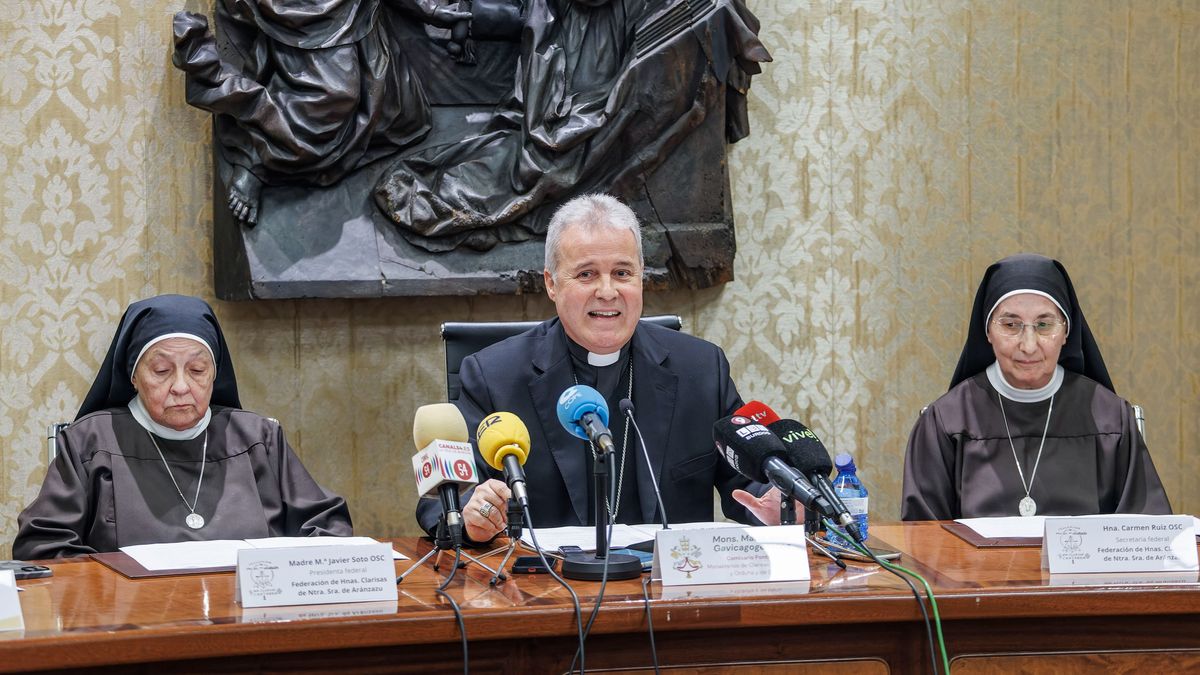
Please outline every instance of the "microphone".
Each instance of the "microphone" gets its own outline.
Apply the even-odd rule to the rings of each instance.
[[[813,488],[801,474],[785,460],[786,450],[781,440],[766,427],[745,416],[733,415],[714,422],[713,435],[717,450],[735,470],[750,479],[762,483],[769,483],[780,490],[784,497],[798,499],[808,508],[826,512],[832,509],[827,499]]]
[[[438,403],[419,407],[414,416],[413,436],[418,452],[411,458],[419,495],[423,498],[440,498],[446,527],[455,547],[462,544],[463,520],[458,498],[464,491],[478,482],[472,450],[469,442],[465,420],[456,406],[449,403]]]
[[[557,403],[557,413],[560,423],[572,434],[579,438],[590,441],[604,454],[615,453],[615,447],[611,433],[607,426],[609,418],[607,403],[597,390],[585,385],[575,385],[566,389],[560,396]]]
[[[769,429],[777,435],[785,446],[788,460],[803,473],[832,507],[832,512],[822,512],[828,517],[832,518],[858,542],[864,541],[855,520],[833,488],[828,476],[832,473],[833,465],[828,452],[817,436],[803,424],[795,420],[787,419],[780,419],[767,425]]]
[[[610,552],[605,522],[609,520],[606,498],[611,484],[607,459],[616,453],[611,433],[607,427],[609,414],[607,403],[597,390],[589,386],[575,385],[566,389],[559,397],[556,408],[559,421],[572,435],[592,442],[596,449],[593,466],[594,487],[593,491],[596,537],[596,551],[594,555],[578,554],[566,554],[563,559],[562,574],[566,578],[589,580],[626,579],[635,578],[641,575],[641,560],[632,555]]]
[[[527,427],[515,414],[507,412],[496,412],[484,417],[476,429],[477,448],[488,465],[498,470],[503,470],[505,478],[515,500],[523,507],[529,506],[525,477],[522,466],[527,459],[531,442]]]
[[[663,529],[669,529],[668,520],[657,479],[655,476],[646,445],[643,438],[634,416],[634,406],[632,402],[629,398],[623,398],[619,403],[619,407],[632,423],[637,434],[640,446],[647,465],[662,521]]]
[[[768,406],[756,400],[752,400],[736,410],[734,414],[749,418],[755,422],[767,426],[779,420],[779,416]]]

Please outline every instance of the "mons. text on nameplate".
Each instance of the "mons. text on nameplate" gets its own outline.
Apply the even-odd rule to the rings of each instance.
[[[714,529],[661,530],[656,533],[652,578],[661,579],[664,586],[758,582],[801,581],[811,579],[803,526],[774,526],[770,527],[738,527]]]
[[[397,600],[394,563],[390,544],[260,549],[243,549],[238,551],[237,578],[237,596],[243,607],[261,607]]]
[[[1043,565],[1051,574],[1192,571],[1199,569],[1194,522],[1192,516],[1148,516],[1115,515],[1092,517],[1046,517],[1044,526]]]

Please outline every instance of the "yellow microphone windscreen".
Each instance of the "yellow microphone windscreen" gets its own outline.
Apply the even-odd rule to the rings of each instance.
[[[413,434],[416,447],[419,451],[424,448],[435,439],[439,440],[469,443],[469,438],[465,420],[462,414],[454,404],[448,403],[439,403],[420,406],[414,415]]]
[[[503,470],[503,461],[505,456],[514,455],[523,466],[527,458],[530,445],[530,436],[526,425],[514,414],[507,412],[497,412],[484,417],[477,429],[476,435],[478,449],[484,460],[492,467],[498,470]]]

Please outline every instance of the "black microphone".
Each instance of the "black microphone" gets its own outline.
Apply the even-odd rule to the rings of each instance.
[[[863,538],[852,515],[834,490],[829,478],[833,470],[833,465],[828,452],[817,436],[803,424],[795,420],[781,419],[769,424],[768,428],[783,442],[788,460],[804,474],[831,506],[832,511],[822,513],[831,518],[857,541],[862,542]]]
[[[769,483],[780,490],[784,498],[800,500],[804,507],[830,513],[833,508],[825,496],[818,492],[787,460],[787,451],[781,440],[765,426],[741,415],[733,415],[714,422],[713,435],[717,450],[735,470],[751,480],[762,483]]]
[[[663,529],[669,529],[668,520],[657,479],[656,479],[646,445],[634,416],[634,406],[632,402],[629,398],[624,398],[619,401],[619,406],[621,410],[628,418],[633,425],[638,438],[651,480],[655,495],[658,503],[658,507],[662,522]]]

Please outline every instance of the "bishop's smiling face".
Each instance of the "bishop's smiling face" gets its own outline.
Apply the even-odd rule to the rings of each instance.
[[[609,354],[618,350],[631,338],[642,312],[642,267],[634,234],[628,230],[602,226],[573,225],[564,231],[559,242],[555,275],[545,270],[544,277],[548,296],[556,305],[557,313],[568,336],[581,346],[594,353]]]

